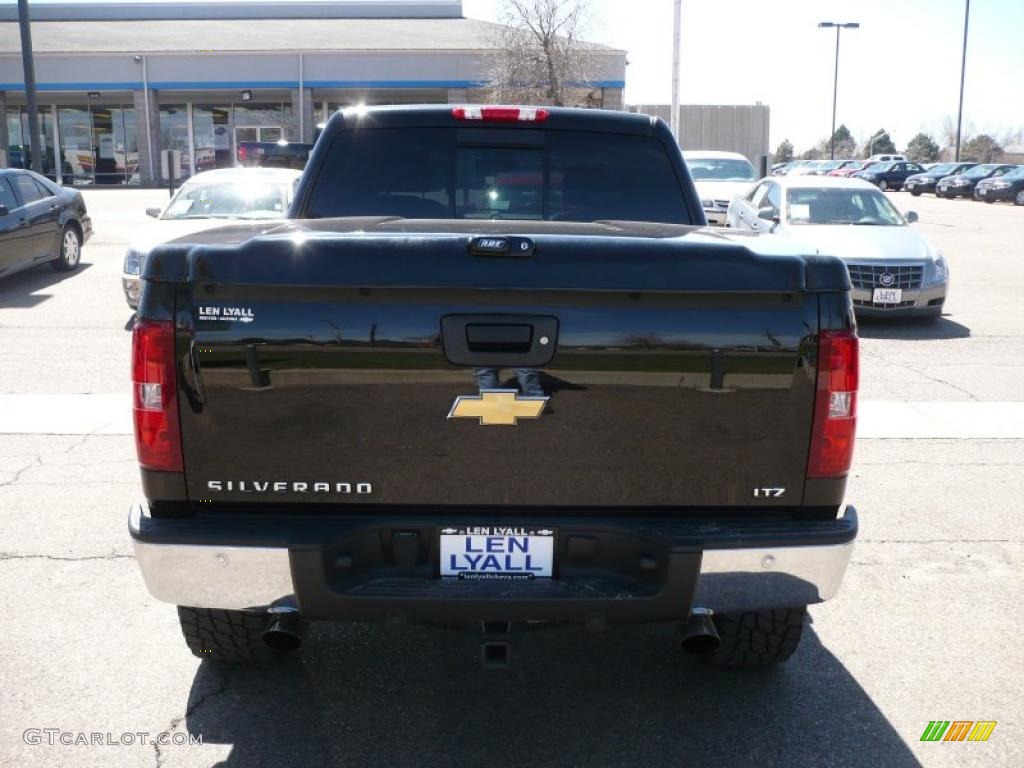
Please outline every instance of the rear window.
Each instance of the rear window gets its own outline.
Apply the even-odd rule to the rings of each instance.
[[[691,224],[673,165],[662,144],[654,138],[614,134],[556,131],[467,130],[398,128],[344,132],[335,139],[316,180],[304,216],[311,218],[358,216],[396,216],[406,218],[431,218],[590,221],[610,219]]]

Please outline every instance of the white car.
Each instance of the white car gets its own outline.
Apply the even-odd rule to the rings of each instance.
[[[733,152],[702,150],[689,150],[682,153],[697,190],[709,224],[723,225],[730,202],[736,195],[745,191],[758,178],[750,161],[744,155]]]
[[[904,154],[886,153],[878,154],[873,155],[867,159],[867,163],[878,162],[885,162],[906,161],[907,159]]]
[[[812,252],[838,256],[846,262],[851,277],[853,302],[857,314],[863,316],[919,315],[933,317],[941,315],[948,288],[948,267],[941,253],[908,224],[917,221],[917,215],[910,211],[905,217],[893,206],[888,197],[869,182],[841,177],[801,176],[784,176],[763,179],[746,194],[734,199],[728,210],[726,226],[794,239]]]
[[[141,290],[140,276],[146,256],[156,245],[237,221],[278,220],[286,217],[301,171],[277,168],[231,168],[203,172],[186,181],[170,200],[165,208],[147,208],[146,213],[156,219],[130,245],[125,255],[122,276],[122,285],[128,305],[133,309],[137,308]]]

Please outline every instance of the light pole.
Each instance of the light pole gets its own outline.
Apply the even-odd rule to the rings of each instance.
[[[36,86],[29,16],[28,0],[18,0],[19,19],[24,76],[28,116],[28,128],[29,132],[28,151],[31,169],[39,174],[43,173]],[[24,161],[25,147],[24,136],[22,142],[22,167],[27,167]],[[57,166],[58,175],[60,170],[60,162]]]
[[[868,152],[867,154],[869,158],[872,154],[873,147],[876,141],[880,140],[883,136],[887,135],[886,130],[881,130],[870,138],[868,144]]]
[[[837,98],[838,68],[840,35],[842,28],[853,29],[859,28],[859,23],[853,22],[819,22],[818,28],[835,28],[836,32],[836,45],[834,79],[833,106],[832,115],[832,128],[830,136],[830,159],[834,159],[835,153],[836,108]]]
[[[960,86],[956,135],[955,156],[955,162],[960,162],[961,134],[961,130],[963,106],[964,83],[968,32],[968,26],[970,6],[970,0],[966,0],[962,54]]]
[[[677,143],[679,142],[679,85],[680,47],[681,7],[681,0],[674,0],[673,35],[673,56],[672,87],[670,124],[672,133]]]

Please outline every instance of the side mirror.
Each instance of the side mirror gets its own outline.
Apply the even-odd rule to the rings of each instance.
[[[160,216],[161,210],[159,207],[149,207],[145,209],[146,215],[154,218],[158,218]]]
[[[909,211],[904,215],[908,223],[914,223],[918,221],[919,217],[917,213],[913,211]]]
[[[780,221],[779,215],[775,209],[771,207],[763,207],[758,210],[757,218],[778,224]]]
[[[6,216],[9,215],[10,211],[7,206],[0,204],[0,217]]]

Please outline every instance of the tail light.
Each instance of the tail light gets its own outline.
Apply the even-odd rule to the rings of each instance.
[[[481,106],[468,106],[452,108],[452,116],[458,120],[479,120],[491,122],[545,122],[549,115],[549,110],[537,108]]]
[[[237,159],[242,162],[246,161],[247,157],[247,148],[243,145],[239,145],[237,151]]]
[[[817,384],[813,419],[813,428],[807,474],[808,478],[832,478],[845,476],[850,469],[855,439],[857,394],[859,373],[858,350],[858,339],[854,330],[826,330],[819,333]]]
[[[132,341],[133,364],[132,368],[133,412],[138,462],[144,469],[175,472],[183,472],[182,450],[178,414],[173,322],[166,320],[154,320],[140,319],[134,327]]]

